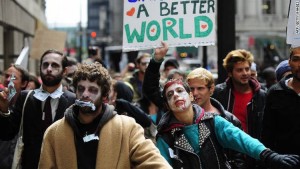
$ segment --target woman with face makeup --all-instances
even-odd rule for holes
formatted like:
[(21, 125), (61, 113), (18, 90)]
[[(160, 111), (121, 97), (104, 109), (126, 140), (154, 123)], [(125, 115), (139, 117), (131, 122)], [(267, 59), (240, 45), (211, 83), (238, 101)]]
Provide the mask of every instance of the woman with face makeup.
[[(187, 84), (179, 80), (169, 80), (164, 86), (162, 94), (163, 102), (166, 106), (168, 110), (163, 116), (158, 125), (157, 146), (161, 153), (173, 168), (188, 169), (231, 169), (223, 150), (225, 148), (231, 149), (248, 155), (258, 160), (261, 160), (268, 167), (273, 168), (299, 168), (299, 155), (281, 155), (267, 148), (256, 139), (253, 138), (226, 120), (222, 117), (218, 115), (206, 112), (199, 106), (193, 103), (192, 105), (193, 97)], [(162, 43), (162, 47), (155, 50), (155, 53), (152, 60), (157, 62), (162, 61), (168, 48), (167, 43)], [(159, 78), (153, 78), (153, 83), (148, 85), (155, 87), (159, 87)], [(160, 75), (156, 72), (150, 72), (153, 74)], [(152, 71), (147, 69), (146, 73), (147, 75), (147, 71)]]

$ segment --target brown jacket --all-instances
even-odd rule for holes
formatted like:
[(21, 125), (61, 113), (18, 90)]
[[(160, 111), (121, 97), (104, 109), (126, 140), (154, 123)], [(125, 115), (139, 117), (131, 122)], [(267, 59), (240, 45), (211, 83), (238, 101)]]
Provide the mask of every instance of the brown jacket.
[[(149, 139), (145, 139), (144, 136), (143, 128), (135, 122), (132, 118), (120, 115), (115, 115), (111, 120), (106, 123), (100, 131), (98, 151), (96, 163), (96, 169), (128, 169), (132, 168), (151, 169), (171, 169), (171, 167), (165, 159), (160, 154), (158, 150), (153, 143)], [(39, 165), (39, 169), (77, 169), (76, 153), (74, 141), (74, 133), (68, 122), (64, 118), (51, 125), (46, 131), (44, 136)]]

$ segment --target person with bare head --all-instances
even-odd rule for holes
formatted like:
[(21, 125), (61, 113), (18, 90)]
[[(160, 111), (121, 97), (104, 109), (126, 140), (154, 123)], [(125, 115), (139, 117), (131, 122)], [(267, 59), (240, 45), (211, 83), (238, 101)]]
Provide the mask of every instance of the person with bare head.
[(216, 86), (212, 97), (219, 101), (224, 107), (228, 111), (232, 113), (241, 121), (242, 125), (244, 131), (254, 137), (260, 139), (262, 117), (265, 101), (265, 91), (261, 89), (261, 85), (255, 78), (251, 77), (251, 73), (250, 68), (252, 63), (254, 59), (252, 53), (246, 50), (242, 49), (238, 49), (230, 52), (226, 56), (223, 61), (223, 65), (226, 71), (227, 71), (228, 77), (225, 82), (217, 85)]
[[(262, 142), (267, 146), (279, 152), (286, 153), (291, 153), (300, 155), (300, 146), (299, 142), (300, 134), (300, 125), (299, 121), (300, 115), (300, 62), (300, 47), (294, 47), (296, 48), (291, 48), (290, 55), (287, 66), (285, 62), (284, 68), (278, 68), (283, 70), (278, 71), (278, 77), (279, 81), (269, 89), (266, 100), (265, 112), (263, 117), (262, 136)], [(289, 71), (293, 74), (283, 77), (281, 77), (284, 73)]]
[[(67, 63), (66, 57), (60, 51), (50, 49), (44, 52), (41, 57), (40, 64), (40, 70), (41, 78), (43, 83), (39, 89), (35, 89), (30, 94), (28, 90), (21, 91), (14, 107), (9, 109), (9, 103), (8, 99), (9, 93), (8, 89), (6, 89), (0, 93), (0, 139), (5, 140), (9, 140), (13, 138), (18, 134), (22, 117), (23, 119), (23, 134), (24, 150), (22, 156), (22, 160), (21, 164), (23, 169), (37, 169), (40, 154), (40, 150), (44, 133), (48, 126), (52, 124), (55, 121), (63, 117), (65, 109), (69, 107), (75, 100), (75, 94), (67, 91), (63, 91), (63, 88), (61, 84), (62, 79), (65, 74)], [(27, 102), (24, 103), (26, 97), (28, 97)], [(25, 111), (22, 113), (22, 108)]]
[[(22, 67), (18, 65), (12, 64), (4, 73), (4, 84), (4, 88), (11, 88), (10, 91), (10, 95), (11, 95), (9, 103), (9, 107), (11, 108), (16, 105), (15, 104), (16, 100), (23, 89), (24, 90), (29, 83), (29, 73)], [(7, 169), (12, 167), (12, 163), (13, 159), (15, 146), (17, 141), (17, 137), (16, 137), (11, 140), (7, 141), (0, 141), (0, 150), (1, 148), (0, 155), (0, 168)], [(0, 89), (1, 92), (3, 90), (1, 89)]]
[[(261, 134), (262, 120), (264, 109), (265, 104), (266, 90), (261, 89), (261, 85), (256, 78), (251, 77), (251, 66), (254, 60), (254, 58), (251, 52), (243, 49), (238, 49), (232, 51), (227, 54), (223, 61), (223, 66), (227, 73), (228, 77), (225, 82), (217, 85), (216, 86), (212, 97), (219, 101), (225, 109), (235, 115), (240, 121), (242, 125), (242, 129), (251, 136), (257, 139), (261, 139)], [(250, 169), (256, 168), (258, 164), (255, 159), (247, 158), (247, 167)]]
[[(186, 80), (190, 88), (193, 95), (193, 103), (194, 103), (200, 106), (207, 112), (213, 113), (219, 115), (235, 125), (235, 126), (240, 128), (241, 130), (241, 123), (233, 114), (229, 112), (224, 109), (220, 102), (219, 102), (210, 96), (214, 93), (215, 86), (215, 82), (212, 73), (207, 70), (203, 68), (197, 68), (193, 70), (187, 75), (187, 76)], [(246, 166), (245, 161), (244, 155), (238, 152), (237, 152), (230, 150), (226, 150), (225, 152), (229, 161), (231, 166), (234, 168), (242, 168)]]
[(18, 96), (22, 90), (25, 90), (29, 81), (29, 74), (27, 70), (26, 70), (22, 67), (18, 65), (12, 64), (4, 73), (4, 83), (3, 81), (4, 87), (8, 88), (9, 87), (9, 83), (12, 81), (14, 85), (15, 91), (16, 89), (16, 94), (13, 98), (13, 99), (10, 103), (10, 104), (14, 104)]
[(142, 85), (144, 80), (145, 72), (146, 68), (147, 68), (150, 61), (151, 55), (148, 53), (143, 53), (139, 55), (136, 60), (136, 66), (137, 70), (132, 74), (132, 76), (124, 80), (128, 82), (129, 82), (132, 86), (134, 90), (134, 96), (133, 101), (135, 102), (142, 98)]
[(91, 168), (98, 169), (103, 168), (107, 169), (114, 168), (120, 169), (141, 168), (153, 168), (158, 169), (162, 168), (166, 169), (171, 168), (157, 150), (155, 146), (149, 139), (145, 139), (143, 132), (143, 128), (130, 117), (119, 115), (114, 111), (114, 107), (105, 103), (111, 87), (111, 78), (108, 72), (99, 62), (89, 64), (84, 64), (80, 65), (75, 73), (73, 80), (77, 99), (74, 104), (66, 110), (65, 117), (49, 127), (45, 134), (39, 164), (39, 168), (55, 168), (59, 169), (74, 168), (82, 169)]

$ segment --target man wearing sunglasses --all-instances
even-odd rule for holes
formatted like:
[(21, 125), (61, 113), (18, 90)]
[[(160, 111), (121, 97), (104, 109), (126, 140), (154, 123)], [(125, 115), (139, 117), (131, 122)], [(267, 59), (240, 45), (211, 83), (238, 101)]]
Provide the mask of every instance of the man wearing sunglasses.
[(142, 98), (142, 86), (144, 78), (146, 68), (147, 68), (150, 61), (151, 55), (147, 53), (143, 53), (139, 55), (136, 60), (136, 68), (137, 68), (131, 77), (124, 81), (127, 81), (133, 86), (134, 92), (133, 102), (135, 102), (141, 98)]

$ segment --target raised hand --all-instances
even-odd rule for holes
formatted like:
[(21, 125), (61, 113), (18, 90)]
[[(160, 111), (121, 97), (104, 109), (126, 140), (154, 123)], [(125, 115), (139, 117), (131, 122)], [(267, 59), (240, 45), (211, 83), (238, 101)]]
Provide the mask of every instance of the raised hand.
[(154, 56), (155, 60), (161, 60), (167, 53), (168, 49), (168, 45), (167, 43), (162, 41), (161, 44), (162, 42), (162, 47), (157, 48), (156, 47)]

